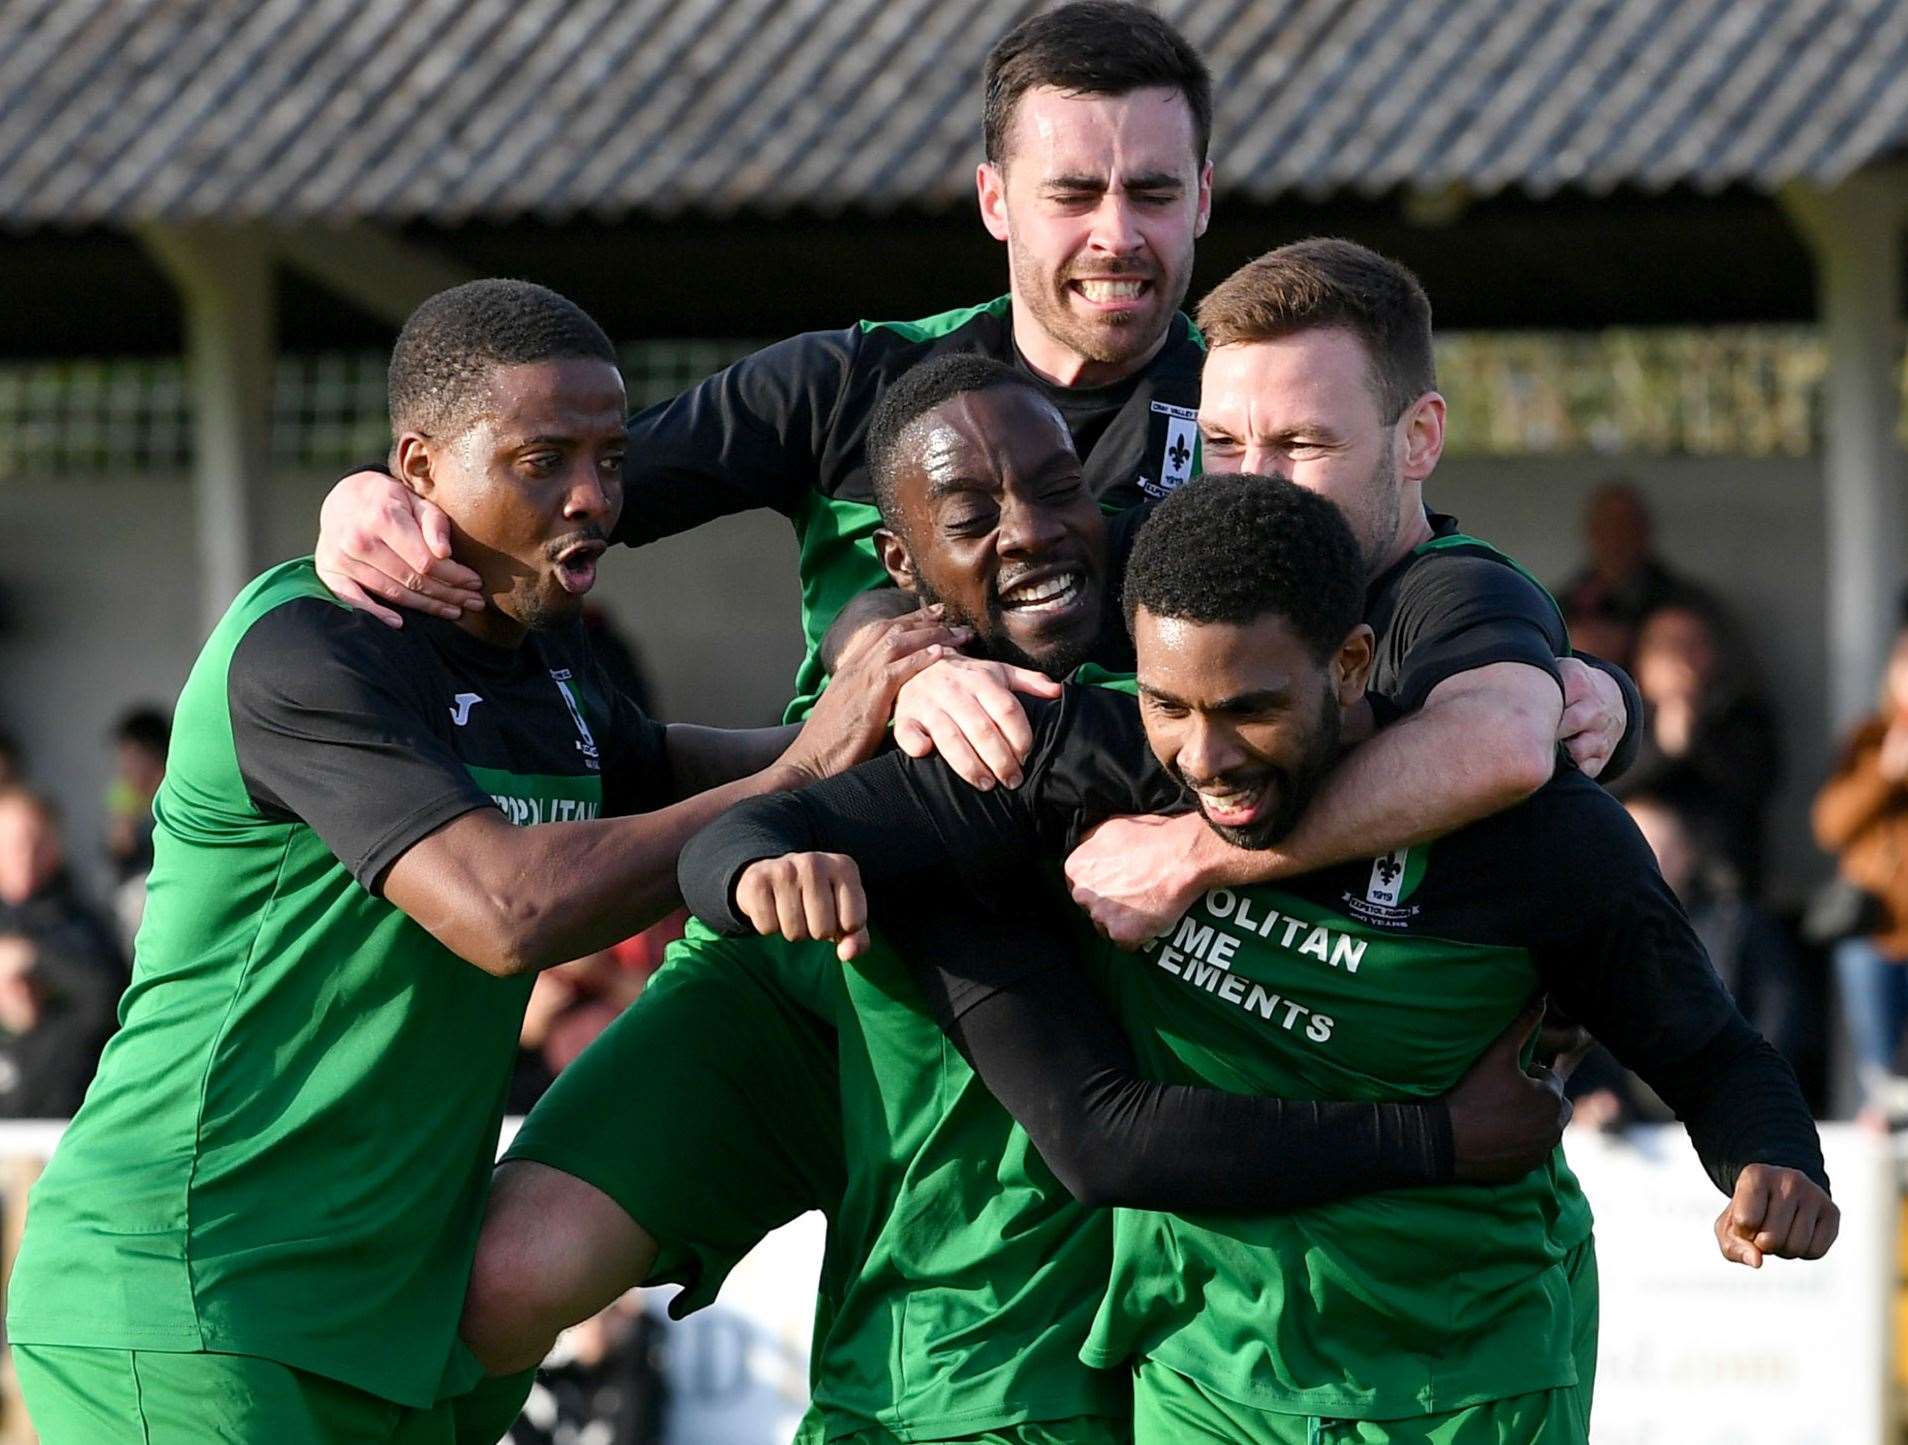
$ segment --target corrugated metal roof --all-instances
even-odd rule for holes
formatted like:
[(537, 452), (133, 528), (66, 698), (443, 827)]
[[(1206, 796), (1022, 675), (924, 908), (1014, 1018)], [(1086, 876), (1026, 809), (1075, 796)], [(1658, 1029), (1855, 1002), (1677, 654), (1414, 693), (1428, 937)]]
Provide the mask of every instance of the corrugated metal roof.
[[(978, 154), (978, 69), (988, 44), (1035, 5), (1014, 0), (0, 0), (0, 219), (17, 224), (300, 217), (391, 220), (896, 206), (966, 203)], [(1215, 148), (1221, 190), (1260, 198), (1413, 188), (1545, 194), (1564, 188), (1829, 184), (1908, 145), (1908, 5), (1898, 0), (1167, 0), (1161, 6), (1212, 63), (1220, 103)]]

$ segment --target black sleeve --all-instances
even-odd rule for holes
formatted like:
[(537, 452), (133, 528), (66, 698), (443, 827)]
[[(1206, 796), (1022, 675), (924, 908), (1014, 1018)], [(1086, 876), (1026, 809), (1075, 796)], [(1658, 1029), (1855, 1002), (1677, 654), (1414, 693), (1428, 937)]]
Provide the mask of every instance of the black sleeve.
[(1617, 684), (1622, 695), (1625, 717), (1624, 730), (1618, 744), (1599, 775), (1599, 781), (1607, 785), (1620, 779), (1635, 762), (1642, 744), (1644, 715), (1640, 692), (1631, 676), (1621, 667), (1586, 653), (1576, 652), (1575, 656), (1584, 663), (1612, 678)]
[(306, 822), (364, 886), (377, 893), (385, 869), (410, 846), (455, 817), (493, 804), (431, 726), (433, 704), (413, 682), (418, 672), (403, 633), (393, 633), (361, 615), (319, 600), (300, 598), (274, 609), (254, 623), (233, 651), (227, 677), (228, 706), (239, 767), (250, 799), (266, 816)]
[(1433, 554), (1412, 567), (1399, 582), (1393, 624), (1399, 658), (1397, 682), (1387, 692), (1393, 715), (1418, 709), (1435, 686), (1452, 676), (1494, 663), (1515, 661), (1541, 669), (1562, 683), (1555, 659), (1568, 653), (1568, 641), (1555, 605), (1540, 587), (1511, 566), (1487, 557)]
[(613, 540), (637, 546), (694, 528), (722, 516), (765, 507), (791, 515), (814, 487), (859, 342), (859, 329), (804, 333), (751, 354), (687, 391), (632, 416), (629, 426), (624, 505)]
[[(1569, 847), (1533, 848), (1532, 866), (1549, 881), (1532, 881), (1531, 905), (1550, 925), (1550, 936), (1535, 953), (1554, 1001), (1607, 1047), (1617, 1060), (1657, 1091), (1683, 1121), (1711, 1179), (1727, 1194), (1744, 1164), (1758, 1162), (1798, 1169), (1826, 1188), (1827, 1180), (1817, 1131), (1793, 1074), (1778, 1054), (1751, 1029), (1735, 1007), (1676, 898), (1662, 879), (1647, 845), (1620, 805), (1599, 789), (1578, 780), (1581, 791), (1570, 807), (1552, 815)], [(1544, 869), (1544, 858), (1570, 860), (1566, 878), (1560, 865)]]
[(751, 929), (734, 907), (734, 883), (750, 863), (794, 852), (841, 852), (855, 858), (868, 886), (949, 864), (983, 897), (1005, 884), (1017, 887), (1032, 862), (1044, 855), (1065, 853), (1087, 827), (1113, 814), (1152, 813), (1178, 805), (1180, 793), (1150, 756), (1134, 699), (1104, 688), (1069, 685), (1058, 702), (1030, 701), (1028, 712), (1035, 739), (1020, 788), (979, 791), (964, 783), (936, 754), (919, 760), (893, 751), (798, 792), (769, 795), (740, 803), (693, 838), (679, 859), (679, 880), (686, 905), (715, 931), (740, 935)]
[(891, 886), (873, 899), (874, 915), (885, 937), (910, 961), (938, 1022), (987, 1087), (1022, 1126), (1060, 1182), (1083, 1204), (1177, 1211), (1255, 1211), (1295, 1209), (1372, 1191), (1448, 1181), (1454, 1171), (1450, 1125), (1444, 1103), (1297, 1102), (1140, 1078), (1129, 1044), (1075, 965), (1070, 945), (1051, 914), (1030, 901), (1006, 913), (963, 896), (958, 882), (932, 873), (905, 890)]

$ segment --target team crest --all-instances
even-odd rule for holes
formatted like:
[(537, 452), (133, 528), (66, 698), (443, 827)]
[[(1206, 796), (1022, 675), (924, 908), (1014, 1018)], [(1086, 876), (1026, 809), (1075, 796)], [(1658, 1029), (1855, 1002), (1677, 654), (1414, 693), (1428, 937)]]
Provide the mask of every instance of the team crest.
[(1366, 901), (1385, 907), (1396, 907), (1401, 900), (1403, 883), (1410, 849), (1403, 848), (1374, 859), (1366, 892)]
[(1198, 437), (1195, 411), (1156, 400), (1149, 404), (1156, 420), (1151, 432), (1158, 444), (1156, 481), (1144, 474), (1139, 479), (1142, 489), (1155, 498), (1163, 498), (1190, 479), (1198, 456)]
[(1353, 885), (1342, 893), (1345, 909), (1354, 917), (1368, 924), (1395, 929), (1409, 928), (1421, 910), (1410, 900), (1424, 877), (1430, 849), (1427, 844), (1399, 849), (1372, 860), (1362, 897)]

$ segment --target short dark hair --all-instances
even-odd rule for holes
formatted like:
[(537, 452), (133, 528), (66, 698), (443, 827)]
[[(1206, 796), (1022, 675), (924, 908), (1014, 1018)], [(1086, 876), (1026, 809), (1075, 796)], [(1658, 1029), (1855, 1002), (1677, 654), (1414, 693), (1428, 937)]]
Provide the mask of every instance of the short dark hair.
[(1211, 75), (1196, 51), (1173, 26), (1147, 7), (1124, 0), (1079, 0), (1024, 19), (990, 49), (983, 67), (983, 134), (986, 160), (998, 167), (1005, 162), (1007, 137), (1019, 99), (1029, 90), (1049, 86), (1070, 94), (1119, 96), (1150, 86), (1176, 87), (1185, 97), (1194, 123), (1198, 164), (1204, 166), (1210, 146), (1213, 114)]
[(1000, 361), (973, 353), (959, 352), (939, 356), (910, 368), (884, 393), (872, 411), (866, 440), (867, 462), (875, 502), (885, 524), (892, 530), (900, 525), (895, 487), (902, 445), (910, 428), (922, 415), (959, 395), (1006, 386), (1022, 387), (1045, 402), (1045, 395), (1029, 377)]
[(493, 278), (466, 283), (429, 297), (408, 317), (394, 347), (387, 378), (389, 417), (394, 437), (410, 430), (430, 435), (453, 435), (474, 419), (490, 369), (564, 358), (595, 359), (616, 365), (616, 352), (603, 331), (580, 307), (553, 290), (524, 280)]
[(1363, 617), (1365, 571), (1359, 546), (1343, 514), (1328, 500), (1275, 475), (1205, 475), (1181, 486), (1163, 501), (1139, 530), (1126, 571), (1123, 600), (1129, 631), (1139, 607), (1159, 617), (1202, 623), (1244, 624), (1270, 614), (1286, 618), (1318, 662), (1328, 660)]
[(1312, 238), (1274, 249), (1233, 272), (1199, 303), (1196, 319), (1210, 347), (1266, 341), (1321, 328), (1343, 328), (1356, 334), (1371, 355), (1376, 393), (1389, 421), (1395, 421), (1413, 401), (1436, 387), (1430, 302), (1417, 278), (1404, 266), (1354, 242), (1339, 238)]
[(163, 709), (151, 705), (142, 705), (129, 710), (114, 723), (112, 735), (115, 741), (144, 747), (163, 756), (169, 747), (170, 721)]

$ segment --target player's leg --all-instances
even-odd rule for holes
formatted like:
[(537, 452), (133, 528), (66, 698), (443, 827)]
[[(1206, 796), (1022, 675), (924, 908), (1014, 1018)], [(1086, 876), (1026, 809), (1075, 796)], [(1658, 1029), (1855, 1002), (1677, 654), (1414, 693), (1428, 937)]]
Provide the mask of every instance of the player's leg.
[(844, 1187), (839, 1082), (831, 1008), (840, 991), (839, 967), (829, 946), (718, 938), (694, 923), (636, 1002), (564, 1071), (526, 1119), (500, 1170), (480, 1242), (463, 1328), (467, 1340), (489, 1369), (518, 1368), (556, 1333), (636, 1284), (682, 1283), (686, 1289), (670, 1308), (678, 1316), (711, 1302), (732, 1266), (769, 1231), (814, 1208), (833, 1213)]
[(600, 1311), (650, 1274), (658, 1253), (655, 1240), (617, 1201), (584, 1180), (529, 1159), (507, 1159), (495, 1173), (460, 1328), (463, 1339), (491, 1375), (510, 1375), (536, 1366), (561, 1330)]

